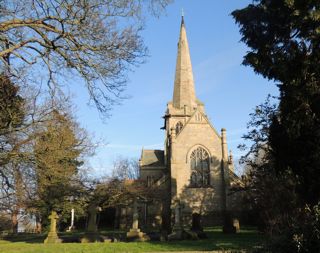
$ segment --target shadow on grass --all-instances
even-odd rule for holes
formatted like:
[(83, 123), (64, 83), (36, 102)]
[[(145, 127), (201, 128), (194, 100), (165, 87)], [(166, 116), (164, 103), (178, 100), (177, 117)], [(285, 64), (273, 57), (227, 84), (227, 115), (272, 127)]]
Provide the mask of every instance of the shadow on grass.
[[(265, 240), (265, 236), (252, 229), (242, 229), (240, 233), (236, 234), (224, 234), (220, 228), (208, 228), (204, 230), (208, 236), (208, 239), (196, 240), (187, 240), (166, 242), (152, 241), (140, 243), (140, 246), (149, 248), (150, 250), (173, 251), (183, 251), (189, 250), (199, 251), (224, 250), (243, 250), (241, 249), (249, 250), (263, 244)], [(8, 235), (2, 239), (9, 242), (21, 242), (33, 244), (42, 244), (47, 234), (19, 234), (17, 235)], [(65, 242), (79, 242), (84, 233), (85, 232), (74, 232), (72, 233), (59, 233), (59, 237)], [(102, 231), (101, 234), (112, 238), (117, 238), (118, 240), (123, 242), (125, 239), (125, 231), (113, 230), (115, 231)], [(128, 249), (136, 244), (126, 243)]]
[(205, 229), (206, 234), (208, 235), (208, 239), (196, 240), (187, 240), (167, 242), (160, 242), (152, 241), (147, 243), (157, 245), (161, 244), (161, 248), (169, 250), (190, 250), (201, 251), (224, 250), (240, 250), (245, 249), (249, 250), (254, 248), (263, 244), (265, 240), (265, 236), (252, 229), (248, 230), (243, 230), (239, 233), (235, 234), (224, 234), (221, 229), (213, 228)]
[(2, 240), (10, 242), (17, 242), (34, 243), (43, 243), (43, 242), (46, 237), (46, 235), (44, 234), (37, 234), (23, 233), (19, 233), (17, 234), (10, 234), (3, 237), (2, 236)]
[[(11, 234), (1, 237), (0, 240), (1, 240), (14, 243), (17, 242), (21, 242), (35, 244), (43, 243), (47, 235), (46, 233), (39, 234), (29, 233), (20, 233), (16, 234)], [(85, 232), (83, 231), (76, 231), (74, 232), (59, 232), (58, 235), (60, 239), (62, 239), (63, 244), (64, 243), (80, 243), (80, 238), (82, 238)], [(116, 238), (118, 242), (119, 241), (124, 241), (125, 239), (126, 233), (125, 231), (117, 230), (109, 230), (105, 231), (102, 231), (99, 233), (103, 236), (107, 237)]]

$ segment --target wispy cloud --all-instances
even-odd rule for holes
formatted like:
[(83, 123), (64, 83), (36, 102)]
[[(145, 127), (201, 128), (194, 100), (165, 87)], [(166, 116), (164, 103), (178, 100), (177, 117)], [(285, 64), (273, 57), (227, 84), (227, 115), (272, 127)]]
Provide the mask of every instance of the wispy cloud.
[(233, 68), (241, 65), (243, 52), (240, 47), (234, 47), (236, 48), (221, 51), (214, 55), (199, 63), (195, 65), (195, 74), (196, 82), (202, 83), (202, 85), (198, 87), (198, 91), (199, 95), (200, 95), (217, 86), (221, 83), (221, 78), (224, 78), (226, 76), (226, 72)]
[(212, 70), (216, 73), (223, 72), (229, 70), (229, 69), (240, 65), (242, 60), (242, 52), (237, 48), (233, 48), (235, 49), (222, 51), (211, 57), (199, 63), (195, 66), (195, 68), (199, 73), (199, 78), (202, 78), (202, 75), (212, 75)]

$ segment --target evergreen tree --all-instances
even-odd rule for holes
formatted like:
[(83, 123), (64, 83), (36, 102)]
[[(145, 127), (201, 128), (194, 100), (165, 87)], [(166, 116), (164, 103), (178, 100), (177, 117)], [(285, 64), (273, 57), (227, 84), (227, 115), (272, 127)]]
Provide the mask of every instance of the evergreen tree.
[(0, 135), (2, 136), (8, 133), (16, 128), (22, 124), (24, 117), (24, 101), (22, 97), (18, 94), (19, 88), (10, 81), (9, 77), (2, 73), (0, 75), (0, 131)]
[(273, 152), (277, 173), (293, 173), (296, 179), (296, 191), (302, 204), (317, 204), (320, 199), (319, 183), (320, 173), (320, 66), (320, 2), (316, 0), (257, 0), (243, 9), (234, 11), (232, 15), (241, 28), (242, 39), (250, 48), (244, 59), (244, 64), (253, 67), (256, 73), (261, 74), (265, 77), (278, 83), (280, 94), (279, 115), (274, 117), (270, 129), (269, 144)]
[(14, 144), (17, 137), (15, 133), (19, 130), (18, 129), (22, 124), (24, 120), (24, 99), (18, 94), (19, 88), (12, 83), (8, 76), (2, 73), (0, 75), (0, 151), (0, 175), (5, 176), (3, 169), (6, 164), (10, 161), (10, 157), (13, 150)]
[[(320, 0), (255, 0), (244, 9), (234, 11), (232, 14), (239, 26), (243, 41), (249, 46), (250, 50), (244, 57), (244, 64), (252, 67), (256, 73), (276, 82), (280, 92), (279, 101), (279, 107), (271, 113), (272, 117), (263, 134), (260, 129), (250, 132), (248, 136), (250, 140), (256, 141), (256, 136), (265, 135), (266, 158), (260, 164), (251, 159), (254, 165), (253, 172), (249, 174), (249, 185), (259, 203), (270, 200), (268, 205), (262, 206), (259, 214), (269, 212), (269, 216), (264, 219), (270, 229), (274, 223), (278, 229), (273, 235), (271, 247), (268, 252), (319, 252), (320, 248), (319, 238), (320, 224), (320, 214), (319, 210), (320, 200), (319, 182), (320, 176), (320, 56)], [(265, 122), (257, 117), (254, 123), (256, 127)], [(253, 145), (250, 151), (257, 153), (257, 146)]]
[(43, 220), (45, 221), (49, 213), (53, 210), (62, 214), (70, 212), (71, 208), (78, 208), (77, 212), (83, 210), (80, 207), (82, 199), (83, 188), (78, 175), (79, 167), (84, 163), (81, 159), (81, 155), (85, 150), (83, 144), (83, 140), (78, 137), (76, 133), (74, 124), (69, 117), (55, 110), (52, 113), (41, 134), (39, 134), (36, 140), (34, 149), (35, 157), (36, 188), (37, 196), (36, 206), (40, 211)]
[(24, 123), (25, 119), (25, 100), (19, 94), (19, 88), (15, 85), (13, 83), (8, 76), (1, 72), (0, 77), (0, 185), (0, 197), (1, 199), (0, 210), (4, 210), (11, 215), (11, 222), (12, 232), (17, 232), (17, 228), (18, 222), (17, 217), (19, 210), (23, 205), (24, 197), (23, 176), (23, 172), (21, 169), (22, 160), (19, 154), (23, 145), (21, 145), (23, 141), (19, 133), (20, 129)]

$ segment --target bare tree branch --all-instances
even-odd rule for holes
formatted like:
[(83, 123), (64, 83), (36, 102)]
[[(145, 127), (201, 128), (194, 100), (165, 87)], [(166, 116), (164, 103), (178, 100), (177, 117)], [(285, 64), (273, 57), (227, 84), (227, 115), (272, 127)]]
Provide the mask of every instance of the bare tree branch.
[(85, 82), (91, 99), (95, 104), (99, 111), (106, 114), (113, 104), (120, 98), (127, 81), (127, 73), (132, 67), (142, 63), (147, 51), (140, 34), (144, 23), (142, 14), (146, 7), (154, 15), (159, 15), (172, 0), (58, 0), (27, 0), (23, 1), (17, 0), (3, 0), (0, 9), (0, 68), (18, 77), (22, 76), (21, 67), (35, 69), (44, 67), (47, 73), (49, 86), (65, 71), (70, 72), (70, 76), (77, 75)]

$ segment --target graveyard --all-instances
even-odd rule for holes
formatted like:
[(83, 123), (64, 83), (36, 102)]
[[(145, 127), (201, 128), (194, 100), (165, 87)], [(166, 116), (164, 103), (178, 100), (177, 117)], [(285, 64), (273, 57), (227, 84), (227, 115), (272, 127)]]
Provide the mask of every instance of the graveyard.
[(71, 242), (84, 236), (84, 232), (64, 233), (59, 233), (59, 238), (62, 239), (62, 243), (50, 244), (43, 244), (46, 235), (24, 234), (0, 239), (0, 252), (13, 253), (48, 253), (63, 252), (74, 253), (81, 252), (85, 253), (120, 252), (155, 252), (168, 251), (172, 252), (177, 251), (214, 251), (231, 250), (234, 252), (240, 252), (245, 250), (249, 252), (262, 246), (266, 237), (253, 228), (242, 229), (240, 233), (236, 234), (224, 234), (221, 227), (214, 227), (205, 229), (206, 234), (208, 235), (208, 239), (192, 240), (187, 240), (164, 242), (158, 240), (145, 242), (126, 242), (126, 235), (127, 231), (121, 231), (117, 230), (109, 231), (101, 231), (99, 234), (105, 238), (112, 238), (117, 240), (116, 242), (82, 243)]
[(83, 253), (140, 252), (285, 253), (320, 252), (320, 0), (241, 0), (237, 1), (139, 0), (0, 0), (0, 253)]

